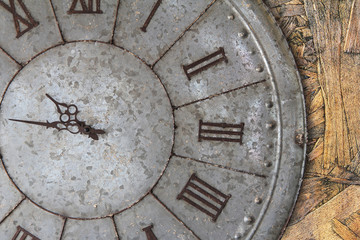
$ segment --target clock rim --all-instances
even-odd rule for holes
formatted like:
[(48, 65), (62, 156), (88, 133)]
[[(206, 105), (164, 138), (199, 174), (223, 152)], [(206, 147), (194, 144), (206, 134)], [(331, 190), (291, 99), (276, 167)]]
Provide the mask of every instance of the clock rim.
[[(275, 40), (283, 50), (284, 56), (286, 55), (291, 58), (291, 63), (287, 64), (286, 68), (291, 69), (296, 72), (297, 78), (296, 76), (297, 84), (302, 87), (299, 73), (294, 69), (295, 61), (293, 57), (290, 53), (291, 52), (285, 39), (280, 29), (277, 25), (272, 15), (269, 16), (270, 13), (265, 5), (262, 1), (258, 1), (258, 3), (254, 3), (253, 1), (245, 0), (226, 0), (233, 4), (237, 10), (238, 14), (243, 14), (243, 11), (239, 11), (240, 7), (238, 6), (246, 6), (243, 4), (249, 4), (250, 6), (257, 5), (252, 11), (259, 13), (255, 16), (260, 18), (258, 19), (264, 26), (252, 25), (248, 24), (254, 28), (254, 30), (258, 29), (259, 31), (251, 31), (254, 35), (256, 39), (259, 39), (259, 35), (265, 35), (267, 39), (271, 40)], [(297, 168), (300, 172), (300, 178), (293, 178), (298, 180), (297, 186), (293, 190), (296, 196), (292, 198), (292, 205), (290, 213), (294, 207), (295, 202), (298, 195), (300, 187), (302, 180), (304, 170), (306, 153), (306, 144), (302, 147), (303, 151), (302, 166)], [(305, 108), (303, 91), (301, 87), (300, 88), (301, 98), (301, 102), (303, 109), (301, 113), (303, 120), (302, 127), (303, 128), (299, 130), (304, 134), (305, 141), (307, 136), (306, 127), (306, 113)], [(48, 50), (57, 46), (67, 44), (73, 42), (79, 42), (77, 41), (70, 41), (63, 43), (57, 44), (41, 52), (30, 59), (26, 64), (27, 64), (35, 58)], [(262, 41), (258, 41), (262, 50), (265, 54), (270, 67), (272, 66), (272, 62), (268, 60), (267, 56), (271, 55), (269, 49), (265, 49)], [(286, 225), (289, 220), (289, 217), (281, 216), (282, 220), (285, 225), (281, 230), (282, 232)], [(264, 216), (264, 218), (270, 214), (271, 214), (272, 218), (280, 216), (276, 213), (267, 211)], [(9, 83), (4, 93), (5, 94), (8, 87), (16, 76), (17, 72), (12, 78)], [(80, 40), (78, 41), (88, 42), (93, 40)], [(253, 238), (257, 236), (258, 232), (254, 232)], [(285, 140), (282, 136), (281, 140), (282, 144)], [(246, 11), (242, 17), (246, 18)], [(278, 187), (275, 183), (275, 192)], [(267, 31), (260, 32), (263, 29), (267, 29)], [(277, 165), (278, 169), (281, 169), (280, 165)], [(1, 105), (3, 97), (1, 98), (0, 105)], [(264, 220), (261, 220), (260, 225), (262, 224)], [(120, 47), (122, 50), (127, 50), (121, 47)], [(110, 44), (107, 42), (103, 42), (103, 43)], [(94, 41), (97, 42), (101, 42), (103, 41)], [(114, 44), (111, 45), (118, 47)], [(283, 106), (280, 103), (279, 106)], [(271, 205), (271, 202), (267, 209)], [(143, 60), (139, 58), (141, 61)], [(277, 234), (273, 234), (274, 236)]]
[[(300, 187), (303, 180), (304, 172), (305, 168), (307, 133), (306, 111), (304, 94), (300, 75), (298, 71), (294, 57), (283, 33), (269, 9), (262, 0), (257, 0), (254, 4), (254, 0), (225, 0), (231, 3), (244, 20), (246, 22), (247, 30), (253, 34), (273, 77), (272, 82), (276, 83), (275, 89), (278, 97), (277, 104), (279, 107), (280, 121), (283, 125), (280, 129), (281, 133), (280, 151), (276, 166), (276, 176), (275, 183), (272, 183), (273, 189), (270, 200), (262, 216), (262, 219), (258, 219), (251, 230), (247, 235), (245, 239), (280, 239), (284, 232), (289, 222), (300, 192)], [(283, 113), (286, 112), (287, 116), (293, 111), (292, 107), (281, 103), (288, 101), (295, 100), (290, 98), (288, 93), (293, 91), (297, 93), (295, 101), (297, 108), (296, 114), (298, 121), (295, 127), (287, 130), (284, 126), (283, 117)], [(286, 146), (297, 150), (296, 167), (295, 174), (291, 174), (283, 168), (285, 163), (287, 167), (293, 163), (283, 162), (289, 154), (284, 153)], [(282, 71), (292, 74), (292, 78), (288, 78), (287, 75), (282, 75), (274, 61), (270, 61), (270, 56), (275, 56), (282, 60)], [(292, 88), (287, 91), (279, 91), (279, 84), (283, 84), (293, 78), (293, 84), (285, 85)], [(286, 211), (282, 211), (284, 204), (284, 197), (282, 194), (282, 188), (291, 190), (288, 192), (286, 201), (287, 205)], [(290, 175), (290, 181), (282, 181), (280, 186), (278, 181), (281, 176)], [(303, 144), (296, 143), (296, 133), (303, 139)], [(257, 21), (257, 24), (250, 24), (250, 19)], [(276, 196), (282, 200), (277, 201)], [(248, 11), (243, 10), (247, 8)]]

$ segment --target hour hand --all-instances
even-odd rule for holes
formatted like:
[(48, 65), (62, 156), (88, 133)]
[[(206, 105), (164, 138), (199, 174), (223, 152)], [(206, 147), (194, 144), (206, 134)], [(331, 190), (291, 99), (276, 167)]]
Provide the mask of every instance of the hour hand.
[(23, 123), (37, 125), (41, 126), (45, 126), (47, 128), (54, 128), (60, 131), (60, 130), (64, 130), (57, 125), (61, 123), (59, 122), (44, 122), (32, 121), (24, 120), (12, 119), (8, 119), (11, 121), (21, 122)]
[(81, 126), (80, 132), (83, 134), (89, 135), (89, 138), (91, 138), (95, 140), (98, 140), (99, 139), (98, 134), (105, 134), (105, 131), (103, 130), (91, 128), (90, 126), (83, 126), (79, 125)]

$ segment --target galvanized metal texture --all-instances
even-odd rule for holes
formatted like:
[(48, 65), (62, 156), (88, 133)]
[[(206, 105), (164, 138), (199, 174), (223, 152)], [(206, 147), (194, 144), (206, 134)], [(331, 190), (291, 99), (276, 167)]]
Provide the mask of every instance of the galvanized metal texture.
[(306, 129), (304, 99), (299, 75), (285, 39), (261, 0), (155, 0), (147, 1), (117, 0), (0, 0), (0, 90), (2, 94), (0, 113), (0, 150), (2, 163), (0, 167), (0, 234), (5, 239), (153, 239), (277, 239), (288, 221), (301, 184), (306, 150)]

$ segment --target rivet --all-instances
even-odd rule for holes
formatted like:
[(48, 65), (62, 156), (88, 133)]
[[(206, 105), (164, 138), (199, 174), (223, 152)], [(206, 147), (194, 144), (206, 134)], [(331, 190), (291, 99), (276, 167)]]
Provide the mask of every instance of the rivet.
[(268, 148), (273, 148), (275, 146), (271, 143), (270, 143), (265, 146)]
[(262, 66), (258, 66), (258, 68), (257, 66), (255, 70), (258, 72), (263, 72), (264, 70), (264, 68)]
[(228, 15), (228, 19), (230, 20), (234, 20), (235, 16), (234, 18), (234, 15), (230, 14), (232, 15)]
[(274, 122), (268, 122), (270, 123), (266, 123), (266, 128), (269, 129), (274, 129), (276, 127), (276, 123)]
[(261, 204), (262, 202), (262, 198), (258, 197), (256, 197), (254, 201), (256, 204)]
[(246, 31), (245, 30), (243, 31), (238, 33), (238, 36), (242, 38), (248, 37), (246, 36), (248, 35)]
[(252, 224), (254, 221), (254, 217), (250, 216), (245, 216), (244, 218), (244, 222), (247, 224)]
[(273, 102), (272, 101), (268, 101), (267, 103), (266, 101), (266, 107), (271, 108), (273, 107)]
[(234, 237), (235, 240), (237, 240), (241, 239), (242, 235), (241, 233), (237, 233)]
[(264, 166), (265, 164), (265, 167), (271, 167), (272, 165), (273, 164), (269, 161), (265, 162)]

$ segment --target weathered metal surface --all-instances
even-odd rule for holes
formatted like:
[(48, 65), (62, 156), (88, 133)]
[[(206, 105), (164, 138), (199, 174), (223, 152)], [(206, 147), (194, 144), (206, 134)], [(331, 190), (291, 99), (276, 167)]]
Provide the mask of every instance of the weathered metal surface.
[(151, 195), (145, 198), (138, 204), (134, 206), (134, 207), (115, 216), (115, 220), (120, 239), (143, 239), (152, 240), (145, 237), (147, 236), (143, 229), (151, 225), (153, 226), (151, 229), (155, 236), (159, 239), (174, 239), (193, 240), (198, 239), (193, 234), (170, 213)]
[[(84, 218), (93, 218), (107, 216), (129, 207), (144, 197), (157, 181), (164, 169), (171, 153), (173, 142), (173, 122), (172, 109), (167, 95), (158, 78), (147, 66), (134, 56), (114, 46), (98, 43), (71, 43), (66, 45), (53, 48), (32, 61), (15, 77), (8, 89), (2, 102), (0, 138), (3, 162), (14, 182), (29, 198), (47, 210), (69, 217)], [(59, 121), (59, 110), (47, 96), (62, 102), (78, 107), (77, 118), (89, 125), (93, 129), (100, 129), (106, 131), (97, 139), (84, 137), (55, 129), (45, 129)], [(15, 122), (10, 119), (18, 119), (41, 122), (44, 126)], [(79, 132), (83, 128), (79, 124)]]
[(61, 239), (67, 240), (84, 239), (95, 239), (114, 240), (118, 240), (117, 235), (113, 221), (111, 218), (103, 218), (101, 219), (89, 220), (85, 220), (81, 221), (70, 219), (66, 222), (64, 229), (63, 235)]
[(61, 217), (49, 213), (39, 208), (33, 204), (28, 200), (24, 200), (12, 213), (11, 215), (6, 218), (4, 222), (1, 223), (0, 227), (1, 237), (5, 240), (13, 238), (16, 233), (19, 225), (20, 226), (30, 233), (42, 240), (49, 239), (59, 239), (61, 234), (64, 221)]
[[(5, 50), (9, 54), (19, 62), (23, 63), (29, 61), (32, 57), (53, 46), (62, 42), (61, 36), (56, 23), (50, 1), (39, 0), (33, 0), (21, 1), (17, 0), (5, 1), (1, 0), (11, 9), (15, 9), (16, 10), (11, 12), (6, 8), (0, 5), (0, 27), (1, 31), (0, 44), (1, 48)], [(16, 29), (18, 24), (23, 29), (28, 28), (19, 20), (18, 15), (22, 16), (25, 21), (30, 22), (31, 17), (40, 24), (30, 27), (26, 33), (18, 37)], [(32, 15), (30, 16), (24, 15), (24, 9)], [(11, 8), (11, 2), (14, 2), (14, 8)], [(26, 8), (22, 8), (20, 3), (23, 3)]]
[[(276, 239), (287, 221), (298, 191), (304, 164), (305, 119), (302, 89), (292, 56), (282, 35), (260, 0), (174, 1), (166, 0), (142, 1), (43, 1), (37, 5), (28, 1), (15, 0), (17, 10), (23, 2), (32, 16), (22, 13), (28, 20), (28, 24), (18, 17), (10, 18), (15, 9), (7, 9), (0, 5), (1, 33), (5, 30), (12, 34), (0, 34), (1, 91), (11, 82), (1, 102), (0, 119), (0, 150), (5, 168), (0, 178), (10, 177), (0, 189), (2, 203), (8, 200), (6, 207), (0, 207), (0, 231), (6, 229), (6, 236), (13, 237), (19, 226), (40, 239), (76, 239), (85, 238), (108, 239), (267, 239)], [(36, 125), (34, 121), (51, 122), (60, 120), (63, 124), (75, 119), (73, 114), (57, 109), (72, 105), (77, 106), (75, 127), (83, 127), (82, 120), (92, 128), (105, 131), (89, 138), (80, 135)], [(16, 21), (22, 22), (28, 29), (16, 29)], [(45, 9), (41, 16), (36, 14), (41, 7)], [(19, 123), (8, 119), (34, 122)], [(19, 215), (20, 210), (26, 212), (23, 217)], [(17, 66), (16, 61), (27, 64)], [(33, 48), (23, 48), (33, 44)]]
[(197, 0), (199, 1), (187, 0), (178, 1), (166, 0), (162, 1), (147, 28), (146, 32), (141, 30), (155, 5), (157, 0), (140, 1), (126, 0), (122, 0), (120, 5), (114, 38), (115, 44), (124, 47), (144, 59), (148, 64), (152, 64), (163, 55), (186, 29), (191, 24), (201, 15), (214, 0)]
[[(97, 0), (85, 1), (85, 8), (82, 7), (81, 1), (77, 0), (52, 0), (56, 16), (59, 23), (60, 29), (65, 41), (86, 40), (95, 40), (107, 42), (112, 41), (113, 29), (115, 25), (118, 4), (119, 0)], [(88, 6), (90, 2), (92, 5)]]

